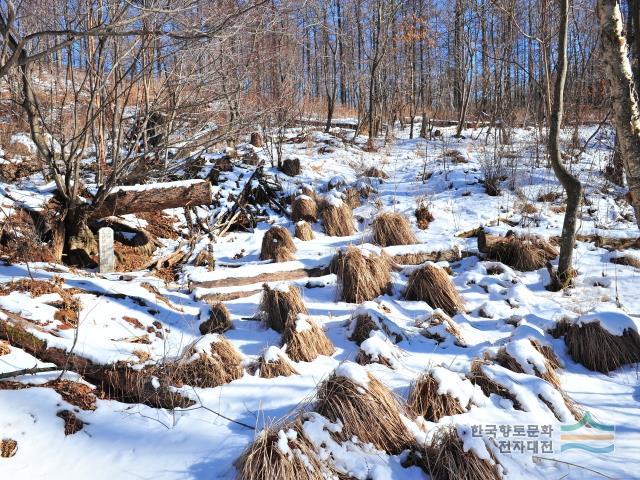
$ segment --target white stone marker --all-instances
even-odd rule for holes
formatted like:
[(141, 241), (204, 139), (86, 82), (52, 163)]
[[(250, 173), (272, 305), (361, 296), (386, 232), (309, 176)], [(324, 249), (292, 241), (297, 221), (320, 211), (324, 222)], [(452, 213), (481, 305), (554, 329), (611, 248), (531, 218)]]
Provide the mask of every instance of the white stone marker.
[(113, 243), (114, 241), (114, 230), (108, 227), (99, 228), (98, 234), (99, 256), (99, 273), (109, 273), (115, 271), (115, 260)]

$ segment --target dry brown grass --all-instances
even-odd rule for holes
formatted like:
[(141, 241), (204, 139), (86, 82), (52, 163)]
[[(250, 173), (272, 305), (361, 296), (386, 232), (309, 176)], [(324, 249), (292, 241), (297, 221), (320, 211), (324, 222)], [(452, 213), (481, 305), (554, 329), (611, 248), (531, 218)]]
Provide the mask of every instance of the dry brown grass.
[[(294, 420), (273, 425), (258, 433), (253, 441), (242, 454), (235, 463), (238, 472), (237, 480), (324, 480), (333, 476), (331, 471), (321, 463), (315, 453), (314, 446), (303, 436), (302, 422), (299, 418)], [(279, 445), (283, 438), (287, 440), (288, 450), (283, 452)]]
[(442, 394), (438, 393), (439, 385), (438, 381), (428, 372), (420, 375), (411, 385), (408, 400), (408, 407), (414, 415), (423, 417), (427, 420), (433, 422), (438, 422), (442, 417), (464, 413), (465, 409), (460, 404), (456, 398), (449, 394)]
[(355, 323), (351, 336), (348, 339), (355, 342), (359, 345), (370, 337), (372, 331), (380, 329), (377, 324), (370, 315), (366, 314), (361, 314), (353, 318), (351, 322)]
[(610, 260), (611, 263), (620, 265), (630, 266), (640, 270), (640, 258), (633, 255), (628, 254), (626, 255), (612, 257)]
[(286, 326), (290, 323), (294, 323), (299, 313), (308, 314), (299, 288), (289, 285), (287, 289), (281, 287), (271, 288), (266, 283), (263, 287), (263, 291), (261, 299), (260, 308), (267, 326), (282, 334)]
[(384, 212), (377, 214), (372, 223), (372, 230), (374, 243), (383, 247), (397, 245), (409, 245), (419, 243), (413, 231), (410, 223), (407, 217), (401, 213), (393, 212)]
[(469, 380), (474, 384), (478, 385), (482, 390), (484, 394), (488, 397), (492, 394), (495, 394), (507, 399), (511, 400), (515, 409), (522, 410), (522, 407), (515, 395), (506, 388), (486, 375), (481, 367), (490, 363), (486, 360), (476, 359), (471, 362), (470, 373), (468, 376)]
[(175, 362), (169, 363), (160, 367), (161, 374), (159, 376), (161, 382), (166, 381), (167, 384), (176, 386), (187, 385), (195, 387), (210, 388), (226, 384), (243, 376), (242, 358), (233, 345), (221, 335), (216, 340), (210, 343), (210, 352), (197, 351), (192, 347), (188, 347), (181, 358)]
[(493, 260), (501, 262), (519, 271), (531, 271), (544, 268), (548, 261), (554, 258), (558, 255), (557, 249), (548, 242), (542, 239), (531, 236), (518, 237), (512, 232), (508, 232), (506, 238), (487, 238), (483, 230), (478, 231), (478, 249)]
[(452, 163), (457, 164), (468, 163), (468, 160), (464, 153), (458, 150), (453, 149), (451, 150), (447, 150), (444, 154), (444, 156), (450, 158)]
[(315, 200), (311, 197), (306, 195), (300, 195), (293, 200), (291, 206), (291, 218), (294, 223), (302, 220), (313, 223), (317, 221), (318, 211), (318, 207)]
[(416, 218), (418, 228), (422, 230), (428, 229), (429, 224), (435, 219), (429, 209), (428, 205), (424, 203), (420, 203), (417, 207), (414, 213)]
[(9, 458), (14, 456), (18, 450), (18, 446), (17, 442), (13, 439), (8, 438), (0, 439), (0, 457), (5, 458)]
[(339, 236), (339, 237), (352, 235), (355, 231), (353, 224), (352, 208), (345, 202), (332, 200), (331, 202), (323, 201), (320, 210), (320, 215), (325, 233), (331, 236)]
[[(261, 378), (266, 378), (268, 379), (282, 376), (284, 377), (299, 374), (295, 368), (291, 363), (286, 353), (282, 350), (278, 349), (277, 354), (271, 350), (278, 347), (272, 347), (266, 350), (260, 357), (254, 366), (255, 370)], [(266, 357), (268, 353), (269, 358)]]
[(343, 428), (337, 436), (343, 441), (349, 440), (354, 436), (364, 443), (371, 443), (377, 448), (392, 454), (398, 454), (404, 450), (411, 447), (415, 444), (414, 438), (405, 425), (401, 417), (405, 409), (393, 393), (373, 376), (368, 374), (368, 384), (363, 386), (345, 377), (334, 374), (318, 386), (317, 399), (314, 410), (333, 422), (341, 421)]
[(62, 410), (57, 412), (56, 416), (62, 419), (64, 423), (64, 432), (65, 436), (72, 435), (80, 431), (84, 426), (86, 424), (76, 417), (73, 411), (67, 410)]
[(331, 356), (335, 352), (335, 348), (326, 335), (323, 329), (312, 319), (303, 315), (299, 315), (295, 320), (288, 322), (285, 326), (282, 337), (282, 341), (290, 358), (296, 362), (301, 361), (310, 362), (321, 355)]
[(307, 221), (302, 220), (297, 222), (295, 226), (295, 237), (303, 241), (314, 240), (315, 236), (311, 226)]
[(433, 264), (428, 263), (413, 271), (409, 277), (407, 283), (407, 287), (404, 293), (404, 297), (408, 300), (413, 300), (424, 301), (434, 308), (440, 308), (450, 315), (454, 315), (459, 312), (464, 311), (464, 301), (457, 291), (445, 270)]
[(376, 364), (384, 365), (386, 367), (390, 369), (395, 369), (396, 365), (393, 358), (389, 358), (381, 353), (380, 353), (373, 357), (361, 348), (356, 352), (355, 362), (361, 365)]
[(339, 251), (334, 257), (331, 263), (330, 270), (337, 275), (339, 283), (339, 295), (342, 300), (352, 303), (360, 303), (371, 300), (390, 291), (391, 284), (390, 267), (389, 261), (385, 257), (372, 254), (364, 255), (361, 250), (350, 245), (346, 251)]
[(623, 365), (640, 362), (640, 337), (635, 330), (625, 329), (622, 336), (613, 335), (602, 327), (599, 322), (592, 322), (581, 325), (562, 319), (550, 333), (557, 337), (564, 335), (564, 339), (569, 356), (576, 362), (581, 364), (590, 370), (605, 373), (618, 369)]
[(421, 458), (415, 459), (415, 463), (421, 467), (433, 480), (502, 480), (496, 464), (479, 458), (471, 451), (465, 452), (463, 443), (455, 426), (451, 425), (437, 427), (431, 438), (430, 444), (426, 448)]
[(360, 206), (361, 206), (361, 202), (360, 193), (357, 189), (353, 188), (347, 188), (344, 193), (345, 201), (352, 210)]
[[(559, 367), (559, 361), (552, 348), (548, 346), (544, 346), (535, 340), (530, 340), (532, 345), (538, 352), (542, 354), (545, 359), (545, 372), (540, 372), (536, 367), (532, 365), (535, 375), (553, 385), (556, 389), (561, 390), (561, 385), (560, 380), (556, 372)], [(509, 355), (503, 346), (497, 353), (494, 360), (499, 365), (517, 373), (525, 373), (524, 369), (516, 359)]]
[(6, 355), (10, 353), (11, 351), (11, 349), (9, 343), (2, 340), (0, 340), (0, 356)]
[(445, 339), (440, 333), (430, 330), (434, 327), (437, 327), (443, 325), (446, 332), (450, 335), (455, 338), (455, 344), (459, 346), (467, 346), (461, 334), (458, 324), (441, 310), (436, 310), (419, 326), (424, 327), (421, 334), (427, 338), (434, 340), (438, 343), (444, 343)]
[(293, 177), (299, 175), (301, 172), (301, 164), (299, 158), (290, 158), (284, 160), (280, 169), (285, 175)]
[(290, 234), (286, 228), (279, 226), (273, 226), (265, 234), (262, 241), (260, 256), (260, 260), (271, 260), (275, 262), (281, 262), (295, 260), (295, 253), (297, 249)]
[(221, 302), (216, 302), (210, 305), (208, 319), (200, 324), (199, 329), (201, 334), (203, 335), (215, 333), (223, 333), (228, 330), (233, 328), (230, 313), (226, 306)]
[(384, 179), (388, 179), (389, 175), (383, 170), (375, 167), (371, 167), (363, 171), (362, 175), (366, 177)]

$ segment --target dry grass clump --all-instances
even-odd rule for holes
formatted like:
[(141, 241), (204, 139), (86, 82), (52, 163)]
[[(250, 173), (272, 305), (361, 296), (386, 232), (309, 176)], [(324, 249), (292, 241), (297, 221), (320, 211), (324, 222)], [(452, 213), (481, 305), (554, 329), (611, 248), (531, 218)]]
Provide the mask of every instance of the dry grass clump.
[(417, 239), (413, 231), (410, 223), (407, 217), (401, 213), (393, 212), (385, 212), (377, 214), (372, 223), (373, 240), (376, 244), (384, 247), (396, 245), (408, 245), (418, 243)]
[(442, 394), (438, 393), (439, 383), (429, 371), (420, 375), (411, 385), (408, 400), (408, 408), (417, 416), (422, 416), (427, 420), (433, 422), (438, 422), (442, 417), (464, 413), (465, 410), (458, 400), (450, 394)]
[(450, 158), (452, 163), (457, 164), (466, 163), (470, 162), (469, 161), (462, 151), (458, 151), (460, 150), (450, 149), (452, 150), (447, 150), (444, 154), (444, 156)]
[(2, 340), (0, 340), (0, 356), (6, 355), (10, 353), (11, 351), (10, 345), (6, 342)]
[(554, 258), (558, 255), (557, 249), (547, 241), (531, 236), (518, 237), (512, 231), (508, 232), (505, 238), (488, 238), (482, 229), (478, 233), (478, 249), (492, 259), (503, 263), (519, 271), (532, 271), (545, 267), (548, 261)]
[(363, 172), (363, 176), (372, 178), (387, 179), (389, 178), (389, 176), (384, 170), (374, 167), (370, 167)]
[(378, 324), (375, 321), (369, 314), (362, 314), (354, 317), (351, 321), (353, 325), (352, 333), (348, 340), (353, 341), (359, 345), (370, 337), (372, 331), (379, 330)]
[(230, 313), (226, 306), (221, 302), (214, 302), (210, 307), (208, 319), (200, 324), (199, 329), (202, 335), (218, 333), (223, 333), (228, 330), (233, 328)]
[(316, 404), (314, 410), (321, 415), (333, 422), (341, 421), (343, 428), (338, 435), (342, 441), (350, 440), (354, 436), (364, 443), (371, 443), (378, 449), (383, 450), (391, 454), (397, 454), (414, 445), (415, 440), (403, 422), (401, 416), (404, 412), (404, 408), (390, 390), (370, 374), (366, 373), (368, 380), (367, 385), (362, 385), (344, 376), (340, 376), (334, 373), (318, 387)]
[(468, 376), (469, 380), (474, 384), (478, 385), (482, 390), (484, 394), (488, 397), (493, 393), (509, 400), (513, 403), (513, 407), (518, 410), (522, 410), (522, 406), (512, 392), (485, 374), (482, 367), (490, 362), (486, 360), (476, 359), (471, 362), (470, 373)]
[(447, 333), (455, 338), (455, 344), (459, 346), (466, 346), (466, 343), (463, 338), (458, 324), (441, 310), (435, 310), (426, 320), (420, 323), (419, 327), (425, 327), (420, 333), (427, 338), (434, 340), (439, 344), (445, 341), (445, 338), (433, 328), (443, 325), (446, 332)]
[(339, 251), (331, 261), (330, 271), (337, 275), (340, 287), (339, 294), (342, 300), (352, 303), (360, 303), (371, 300), (390, 291), (391, 286), (390, 265), (388, 260), (382, 256), (372, 254), (364, 255), (361, 250), (350, 245), (346, 251)]
[(330, 200), (324, 200), (321, 205), (320, 216), (326, 234), (332, 236), (347, 236), (352, 235), (355, 231), (353, 224), (352, 208), (345, 202), (333, 196)]
[(295, 237), (303, 241), (314, 240), (315, 236), (311, 226), (307, 221), (301, 220), (296, 223), (295, 228)]
[(292, 209), (291, 218), (294, 223), (302, 220), (313, 223), (313, 222), (317, 221), (318, 211), (318, 207), (315, 200), (311, 197), (306, 195), (299, 195), (292, 201), (291, 208)]
[(279, 333), (283, 333), (286, 326), (290, 323), (294, 323), (299, 313), (308, 314), (307, 310), (298, 287), (283, 284), (272, 288), (264, 283), (260, 306), (266, 325)]
[(417, 207), (414, 213), (416, 218), (418, 228), (422, 230), (428, 229), (429, 224), (435, 219), (429, 209), (428, 205), (425, 203), (420, 203)]
[[(238, 470), (237, 480), (324, 480), (332, 477), (331, 472), (318, 459), (312, 444), (303, 436), (302, 420), (296, 419), (289, 422), (269, 427), (257, 434), (252, 444), (248, 446), (236, 462), (235, 465)], [(285, 441), (288, 448), (280, 448)]]
[(254, 367), (256, 372), (260, 377), (269, 379), (284, 376), (284, 377), (299, 374), (289, 360), (289, 358), (283, 349), (272, 346), (265, 350), (256, 363)]
[(424, 454), (421, 458), (415, 459), (415, 463), (421, 467), (433, 480), (502, 480), (496, 464), (480, 458), (471, 451), (464, 452), (464, 443), (460, 437), (455, 426), (451, 425), (439, 426), (431, 438), (431, 442), (426, 448)]
[[(560, 365), (559, 360), (551, 347), (541, 345), (537, 340), (530, 340), (531, 344), (538, 352), (542, 354), (545, 359), (545, 371), (541, 372), (534, 366), (532, 366), (536, 376), (546, 381), (560, 391), (561, 385), (560, 380), (556, 372)], [(505, 347), (501, 347), (497, 353), (494, 360), (497, 364), (514, 372), (519, 373), (525, 373), (523, 367), (517, 360), (507, 353)]]
[(161, 367), (162, 375), (168, 383), (176, 386), (187, 385), (195, 387), (210, 388), (225, 384), (242, 377), (243, 373), (242, 358), (233, 345), (221, 335), (210, 343), (210, 352), (205, 352), (193, 347), (188, 347), (181, 358), (175, 362)]
[(310, 362), (321, 355), (331, 356), (335, 352), (335, 348), (326, 335), (324, 331), (316, 322), (303, 314), (299, 314), (295, 321), (288, 322), (285, 326), (282, 337), (282, 342), (290, 358), (296, 362), (301, 361)]
[(408, 300), (413, 300), (424, 301), (434, 308), (439, 308), (445, 311), (449, 315), (454, 315), (459, 312), (464, 311), (464, 302), (449, 277), (445, 270), (431, 263), (428, 263), (413, 271), (409, 277), (407, 283), (407, 287), (404, 293), (404, 297)]
[(65, 436), (72, 435), (78, 432), (84, 427), (85, 423), (76, 417), (75, 413), (69, 410), (62, 410), (57, 412), (56, 416), (62, 419), (64, 423), (64, 432)]
[(205, 248), (203, 248), (198, 252), (193, 261), (193, 266), (206, 267), (209, 271), (213, 271), (215, 268), (215, 257), (213, 253), (213, 248), (212, 244), (208, 244)]
[(0, 457), (4, 458), (8, 458), (13, 457), (17, 453), (18, 447), (17, 441), (9, 438), (5, 438), (0, 440)]
[(351, 209), (354, 209), (361, 206), (361, 202), (360, 193), (356, 188), (347, 188), (344, 192), (344, 201), (348, 204)]
[(625, 329), (622, 336), (616, 336), (604, 329), (599, 322), (592, 322), (581, 325), (562, 319), (551, 333), (557, 337), (564, 335), (564, 339), (569, 356), (576, 362), (591, 370), (606, 373), (617, 369), (623, 365), (640, 362), (640, 337), (636, 331), (631, 329)]
[(260, 260), (272, 260), (275, 262), (281, 262), (294, 260), (297, 249), (290, 234), (286, 228), (279, 226), (273, 226), (265, 234), (262, 241), (260, 256)]
[(621, 265), (630, 266), (635, 268), (640, 269), (640, 258), (636, 256), (627, 254), (627, 255), (618, 256), (610, 258), (610, 262), (614, 264)]
[(298, 176), (301, 172), (301, 163), (299, 158), (290, 158), (283, 161), (280, 169), (285, 175), (290, 176)]

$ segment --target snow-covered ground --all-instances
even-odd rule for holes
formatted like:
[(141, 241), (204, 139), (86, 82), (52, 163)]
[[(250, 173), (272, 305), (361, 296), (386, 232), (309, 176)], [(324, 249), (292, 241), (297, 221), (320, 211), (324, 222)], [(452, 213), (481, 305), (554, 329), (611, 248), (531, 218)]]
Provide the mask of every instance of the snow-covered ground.
[[(440, 263), (451, 268), (454, 283), (466, 303), (469, 312), (455, 315), (465, 347), (447, 337), (441, 344), (422, 335), (420, 323), (433, 312), (427, 303), (404, 300), (401, 295), (412, 267), (393, 273), (393, 292), (361, 306), (338, 301), (335, 275), (293, 282), (300, 286), (310, 315), (321, 325), (336, 348), (334, 355), (295, 365), (299, 374), (265, 380), (246, 371), (242, 378), (216, 388), (181, 387), (180, 391), (196, 402), (189, 408), (168, 410), (98, 398), (95, 410), (73, 408), (53, 388), (0, 389), (0, 439), (12, 438), (19, 443), (16, 456), (0, 459), (0, 478), (185, 479), (234, 478), (234, 463), (257, 431), (313, 400), (315, 387), (341, 364), (347, 375), (358, 375), (357, 368), (348, 368), (360, 347), (349, 339), (349, 320), (358, 308), (380, 315), (401, 340), (395, 344), (379, 331), (366, 347), (392, 357), (392, 369), (376, 363), (363, 367), (405, 400), (411, 383), (421, 373), (432, 368), (443, 390), (472, 404), (465, 413), (441, 419), (440, 424), (456, 423), (468, 446), (478, 453), (489, 445), (508, 479), (640, 478), (640, 383), (636, 365), (628, 365), (607, 375), (590, 371), (569, 359), (563, 339), (554, 339), (546, 330), (563, 317), (589, 322), (597, 318), (610, 330), (640, 327), (640, 269), (609, 263), (615, 253), (580, 240), (573, 255), (578, 273), (574, 287), (560, 293), (547, 291), (548, 271), (518, 272), (504, 266), (498, 275), (477, 253), (476, 239), (461, 235), (483, 225), (489, 233), (503, 234), (509, 229), (546, 237), (558, 236), (562, 225), (561, 198), (552, 202), (538, 201), (538, 195), (562, 192), (535, 143), (532, 130), (515, 130), (512, 146), (494, 148), (492, 135), (486, 145), (483, 131), (466, 131), (467, 139), (454, 139), (446, 128), (444, 139), (409, 139), (406, 130), (376, 152), (364, 152), (364, 138), (353, 144), (334, 135), (312, 132), (307, 142), (285, 144), (284, 154), (300, 158), (303, 174), (291, 178), (271, 169), (283, 181), (284, 193), (294, 194), (303, 183), (321, 192), (339, 175), (348, 187), (370, 182), (375, 191), (354, 212), (358, 233), (348, 237), (326, 237), (320, 224), (314, 224), (315, 240), (296, 242), (296, 260), (283, 268), (291, 270), (326, 265), (337, 249), (353, 244), (377, 252), (367, 225), (379, 210), (398, 211), (409, 216), (420, 244), (385, 248), (389, 255), (457, 250), (469, 254), (460, 260)], [(251, 277), (283, 267), (259, 261), (262, 236), (274, 224), (295, 229), (289, 217), (273, 213), (251, 233), (231, 232), (212, 246), (218, 267), (211, 273), (204, 267), (184, 266), (179, 281), (169, 284), (140, 272), (122, 278), (121, 274), (103, 275), (44, 264), (0, 265), (0, 280), (64, 278), (65, 287), (77, 288), (82, 308), (77, 329), (63, 327), (55, 317), (57, 293), (34, 298), (17, 290), (0, 298), (0, 315), (16, 314), (30, 321), (29, 331), (52, 347), (64, 348), (100, 364), (137, 360), (143, 351), (151, 362), (175, 357), (200, 337), (198, 326), (208, 306), (200, 299), (223, 288), (187, 288), (198, 283), (234, 277)], [(500, 396), (487, 397), (465, 379), (472, 361), (505, 346), (512, 356), (535, 365), (538, 358), (528, 339), (551, 346), (561, 360), (560, 379), (564, 391), (599, 423), (615, 426), (614, 452), (597, 453), (576, 449), (561, 452), (560, 426), (576, 423), (555, 390), (533, 375), (515, 373), (497, 366), (490, 371), (517, 396), (522, 411)], [(640, 235), (628, 204), (621, 199), (623, 190), (607, 181), (601, 173), (613, 142), (607, 131), (599, 132), (579, 161), (569, 165), (583, 180), (588, 201), (582, 206), (578, 235), (635, 239)], [(316, 447), (330, 449), (335, 461), (357, 479), (418, 479), (427, 477), (418, 467), (402, 468), (403, 455), (392, 456), (365, 446), (332, 445), (328, 440)], [(261, 295), (255, 294), (226, 302), (235, 327), (224, 334), (250, 364), (269, 347), (280, 344), (280, 335), (254, 319)], [(531, 430), (551, 425), (553, 444), (550, 452), (501, 453), (491, 441), (483, 442), (468, 432), (496, 428), (498, 443), (506, 426)], [(19, 202), (34, 208), (51, 196), (51, 189), (35, 176), (21, 185), (0, 184), (2, 215), (9, 214)], [(503, 164), (502, 195), (487, 196), (483, 184), (482, 162), (501, 155)], [(47, 365), (14, 346), (8, 354), (0, 356), (0, 372)], [(76, 434), (65, 436), (62, 419), (55, 414), (62, 409), (73, 410), (86, 425)], [(435, 219), (426, 230), (417, 229), (414, 211), (419, 202), (427, 203)], [(214, 191), (224, 197), (239, 186), (238, 169), (221, 175), (223, 179)], [(59, 377), (60, 371), (11, 379), (39, 385)], [(424, 439), (436, 424), (409, 419), (418, 439)], [(317, 437), (327, 428), (323, 418), (311, 417), (304, 428)], [(362, 172), (373, 165), (390, 175), (387, 180), (366, 179)], [(450, 151), (455, 149), (466, 162), (453, 163)], [(583, 142), (594, 132), (590, 127), (580, 131)], [(69, 370), (63, 377), (78, 381), (78, 375)], [(210, 212), (200, 207), (197, 214), (205, 219)], [(153, 284), (161, 296), (156, 295), (145, 283)], [(184, 221), (182, 212), (168, 211)]]

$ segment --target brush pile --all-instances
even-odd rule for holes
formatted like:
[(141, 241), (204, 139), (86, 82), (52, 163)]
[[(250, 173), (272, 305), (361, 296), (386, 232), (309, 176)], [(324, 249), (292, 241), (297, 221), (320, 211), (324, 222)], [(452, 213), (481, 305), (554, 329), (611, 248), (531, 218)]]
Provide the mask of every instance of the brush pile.
[(350, 303), (360, 303), (371, 300), (390, 291), (391, 285), (390, 265), (388, 260), (383, 256), (370, 253), (366, 255), (358, 248), (349, 245), (346, 251), (340, 251), (334, 256), (329, 270), (337, 275), (339, 284), (339, 298)]
[(291, 236), (286, 228), (279, 226), (273, 226), (265, 234), (262, 241), (260, 256), (260, 260), (271, 260), (275, 262), (283, 262), (293, 260), (295, 260), (296, 247)]
[(408, 300), (426, 301), (432, 308), (441, 309), (449, 315), (454, 315), (465, 310), (464, 302), (454, 286), (445, 270), (431, 263), (427, 263), (422, 266), (414, 270), (410, 275), (407, 282), (407, 287), (404, 293), (404, 297)]
[(384, 212), (377, 214), (372, 223), (373, 239), (374, 243), (383, 247), (398, 245), (409, 245), (419, 243), (413, 231), (410, 223), (407, 217), (401, 213), (393, 212)]

